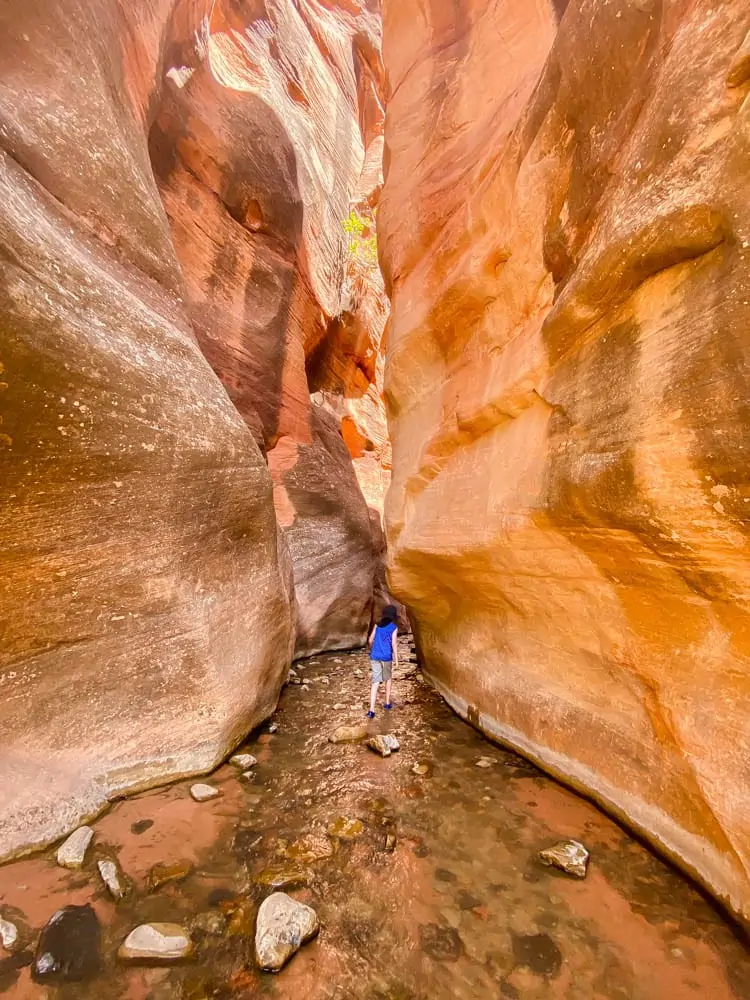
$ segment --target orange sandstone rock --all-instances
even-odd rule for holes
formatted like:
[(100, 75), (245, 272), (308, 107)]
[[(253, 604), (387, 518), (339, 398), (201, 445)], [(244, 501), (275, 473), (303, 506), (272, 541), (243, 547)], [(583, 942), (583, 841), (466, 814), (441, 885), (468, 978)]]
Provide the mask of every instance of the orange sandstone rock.
[(457, 709), (625, 819), (690, 871), (741, 919), (750, 920), (750, 652), (747, 448), (748, 341), (750, 270), (748, 7), (746, 3), (598, 2), (395, 0), (385, 6), (384, 47), (390, 94), (386, 133), (386, 179), (379, 216), (381, 255), (393, 296), (386, 389), (393, 438), (394, 478), (388, 513), (391, 585), (409, 609), (427, 669)]
[[(370, 535), (368, 504), (381, 512), (386, 482), (381, 460), (387, 435), (382, 398), (382, 360), (378, 363), (387, 302), (378, 266), (351, 249), (344, 225), (353, 206), (376, 205), (381, 182), (382, 134), (380, 17), (361, 2), (297, 5), (287, 0), (273, 0), (245, 6), (218, 0), (198, 34), (188, 32), (170, 49), (163, 97), (150, 137), (151, 156), (187, 286), (189, 311), (202, 349), (267, 456), (274, 481), (276, 508), (290, 551), (300, 615), (297, 656), (362, 642), (369, 623), (376, 555)], [(340, 439), (351, 442), (350, 424), (364, 440), (363, 446), (349, 445), (357, 476)]]
[[(326, 644), (329, 625), (340, 645), (355, 642), (368, 628), (374, 566), (369, 515), (344, 444), (336, 409), (349, 384), (311, 406), (306, 363), (343, 311), (345, 238), (341, 223), (363, 188), (377, 195), (373, 164), (378, 138), (378, 18), (356, 2), (315, 6), (316, 14), (289, 1), (241, 5), (203, 0), (157, 0), (145, 5), (112, 0), (53, 0), (44, 4), (11, 2), (0, 10), (0, 472), (3, 489), (0, 678), (0, 857), (55, 839), (123, 791), (214, 766), (249, 728), (272, 712), (296, 642), (297, 594), (303, 651)], [(371, 376), (356, 398), (372, 396)], [(379, 331), (365, 345), (378, 349)]]

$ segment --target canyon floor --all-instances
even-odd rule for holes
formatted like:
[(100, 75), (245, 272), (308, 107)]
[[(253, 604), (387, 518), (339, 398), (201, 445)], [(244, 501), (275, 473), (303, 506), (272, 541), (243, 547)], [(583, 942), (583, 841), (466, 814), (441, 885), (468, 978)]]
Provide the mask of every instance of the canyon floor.
[[(249, 780), (228, 763), (204, 780), (221, 791), (216, 799), (194, 802), (188, 780), (121, 801), (92, 823), (96, 837), (80, 872), (57, 867), (54, 849), (0, 868), (0, 913), (19, 926), (19, 948), (12, 956), (0, 950), (0, 992), (13, 1000), (202, 1000), (215, 997), (398, 1000), (504, 997), (543, 1000), (750, 1000), (750, 956), (728, 923), (694, 887), (594, 807), (510, 753), (492, 745), (453, 715), (409, 661), (405, 641), (390, 714), (380, 708), (368, 731), (397, 734), (402, 750), (383, 760), (360, 743), (331, 744), (327, 737), (339, 724), (364, 723), (369, 667), (366, 652), (323, 654), (296, 666), (302, 683), (286, 687), (275, 717), (276, 733), (263, 726), (241, 748), (259, 759)], [(101, 971), (91, 981), (52, 987), (32, 982), (30, 968), (39, 931), (58, 908), (90, 902), (101, 922)], [(315, 908), (322, 924), (319, 936), (300, 950), (279, 974), (260, 973), (253, 964), (253, 938), (257, 906), (274, 883)], [(195, 956), (184, 964), (155, 968), (121, 965), (116, 956), (118, 946), (133, 927), (146, 921), (170, 921), (190, 929)], [(570, 836), (583, 842), (592, 854), (586, 879), (580, 881), (538, 864), (538, 850)], [(100, 881), (95, 861), (115, 856), (128, 879), (130, 894), (115, 904)], [(155, 865), (158, 878), (172, 879), (153, 889)]]

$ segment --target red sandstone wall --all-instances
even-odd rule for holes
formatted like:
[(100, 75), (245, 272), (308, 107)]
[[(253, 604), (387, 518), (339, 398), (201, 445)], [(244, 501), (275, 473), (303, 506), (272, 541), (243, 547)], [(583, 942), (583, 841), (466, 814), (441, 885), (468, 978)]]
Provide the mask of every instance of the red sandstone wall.
[(384, 187), (380, 213), (381, 256), (393, 293), (386, 389), (393, 442), (394, 477), (388, 510), (391, 584), (409, 609), (429, 671), (457, 709), (622, 816), (694, 874), (740, 917), (750, 918), (750, 708), (747, 503), (749, 267), (750, 8), (739, 0), (646, 0), (636, 3), (569, 0), (563, 19), (547, 0), (387, 0), (384, 15), (384, 54), (389, 88)]
[[(200, 345), (269, 460), (278, 517), (291, 552), (299, 611), (297, 656), (363, 642), (370, 617), (375, 561), (367, 503), (382, 511), (383, 499), (381, 451), (386, 432), (377, 363), (387, 303), (377, 265), (356, 267), (343, 226), (353, 204), (378, 201), (382, 139), (380, 18), (362, 3), (295, 4), (287, 0), (239, 4), (226, 1), (214, 4), (199, 34), (188, 32), (168, 50), (163, 98), (149, 139), (154, 166), (187, 287), (188, 306)], [(375, 441), (366, 461), (352, 442), (355, 472), (340, 435), (350, 428)]]
[[(363, 189), (377, 197), (378, 20), (352, 3), (308, 10), (308, 5), (159, 0), (134, 4), (111, 0), (4, 3), (0, 12), (0, 521), (3, 555), (0, 579), (0, 857), (55, 838), (117, 793), (213, 766), (246, 731), (272, 711), (293, 651), (354, 642), (367, 628), (375, 567), (369, 515), (334, 411), (378, 398), (374, 375), (354, 392), (335, 386), (313, 407), (305, 367), (314, 349), (324, 342), (331, 367), (340, 363), (331, 324), (342, 310), (345, 265), (342, 220)], [(268, 55), (262, 82), (249, 86), (253, 36)], [(384, 316), (364, 346), (377, 352)], [(376, 282), (369, 299), (371, 316), (380, 309)]]

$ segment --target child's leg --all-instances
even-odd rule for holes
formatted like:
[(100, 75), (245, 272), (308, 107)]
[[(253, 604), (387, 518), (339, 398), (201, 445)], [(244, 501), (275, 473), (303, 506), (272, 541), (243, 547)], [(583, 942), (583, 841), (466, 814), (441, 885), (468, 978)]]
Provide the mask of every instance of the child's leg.
[(386, 682), (386, 696), (385, 700), (387, 705), (391, 705), (391, 687), (392, 681), (390, 677)]
[(378, 690), (379, 686), (379, 682), (373, 682), (371, 688), (370, 711), (374, 713), (375, 709)]

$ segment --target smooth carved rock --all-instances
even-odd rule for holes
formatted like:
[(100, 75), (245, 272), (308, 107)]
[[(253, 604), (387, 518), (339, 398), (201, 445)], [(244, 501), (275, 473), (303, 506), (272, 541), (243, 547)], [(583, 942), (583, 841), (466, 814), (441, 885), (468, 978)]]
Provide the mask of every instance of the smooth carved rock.
[(118, 958), (123, 961), (146, 964), (168, 964), (189, 957), (192, 951), (192, 943), (188, 931), (178, 924), (170, 923), (152, 923), (140, 925), (130, 932), (118, 950)]
[(64, 842), (57, 851), (57, 862), (60, 866), (73, 869), (82, 867), (85, 857), (94, 835), (94, 831), (91, 827), (83, 826), (72, 833)]
[(64, 983), (88, 981), (97, 975), (101, 966), (101, 934), (99, 921), (92, 907), (88, 904), (81, 906), (69, 905), (56, 912), (42, 930), (36, 950), (32, 967), (32, 978), (40, 984), (60, 985)]
[(213, 786), (203, 783), (195, 783), (190, 788), (190, 796), (197, 802), (204, 802), (217, 797), (220, 795), (220, 791)]
[(555, 867), (568, 874), (581, 879), (585, 878), (587, 871), (590, 854), (583, 844), (574, 840), (561, 842), (539, 852), (539, 860), (545, 865)]
[[(467, 0), (453, 7), (442, 0), (404, 0), (384, 4), (384, 49), (392, 90), (386, 123), (387, 175), (378, 210), (379, 250), (392, 300), (386, 392), (395, 458), (388, 513), (389, 581), (414, 622), (424, 668), (456, 709), (471, 719), (473, 707), (493, 735), (608, 806), (699, 880), (740, 918), (750, 925), (750, 791), (745, 734), (750, 693), (748, 584), (750, 557), (747, 479), (748, 415), (747, 337), (750, 132), (738, 124), (747, 111), (749, 9), (745, 0), (717, 5), (665, 3), (663, 17), (649, 17), (652, 4)], [(471, 110), (461, 95), (483, 94)]]
[(383, 757), (390, 756), (392, 752), (400, 750), (400, 744), (396, 737), (390, 734), (383, 735), (378, 735), (369, 739), (366, 744), (369, 748)]
[(256, 960), (263, 970), (278, 972), (299, 948), (319, 931), (319, 921), (316, 913), (312, 908), (294, 900), (284, 893), (274, 893), (262, 902), (258, 912), (255, 941)]
[[(44, 4), (43, 44), (39, 44), (39, 9), (20, 0), (5, 0), (0, 35), (0, 243), (3, 248), (0, 460), (4, 495), (3, 568), (0, 729), (0, 754), (6, 765), (0, 802), (0, 857), (55, 841), (71, 827), (71, 817), (93, 815), (118, 793), (174, 776), (206, 771), (223, 760), (243, 729), (257, 726), (272, 708), (289, 665), (293, 631), (292, 568), (279, 538), (269, 468), (250, 430), (198, 346), (193, 312), (149, 156), (149, 134), (167, 93), (181, 89), (167, 74), (181, 47), (192, 50), (185, 66), (214, 56), (225, 35), (220, 21), (211, 40), (208, 14), (230, 3), (133, 4), (102, 0), (84, 8), (77, 0), (50, 0)], [(235, 95), (240, 114), (258, 99), (212, 77), (217, 100), (207, 119), (219, 118), (218, 95)], [(262, 302), (270, 284), (284, 283), (283, 265), (273, 274), (255, 273), (253, 294)], [(224, 317), (207, 310), (202, 335), (224, 330)], [(269, 386), (281, 381), (282, 349), (264, 375)], [(270, 170), (258, 179), (275, 203), (275, 180)], [(250, 123), (254, 144), (278, 145), (277, 136), (258, 134)], [(319, 209), (337, 222), (341, 214), (324, 199)], [(246, 160), (243, 151), (229, 148), (222, 162)], [(197, 35), (207, 44), (196, 52)]]
[(198, 52), (194, 32), (183, 33), (168, 50), (171, 64), (190, 68), (189, 85), (167, 78), (151, 131), (149, 149), (187, 291), (186, 305), (200, 346), (268, 458), (277, 515), (292, 568), (298, 609), (296, 655), (363, 642), (368, 627), (377, 557), (368, 507), (374, 508), (379, 525), (390, 462), (382, 394), (383, 360), (379, 348), (389, 305), (378, 267), (351, 253), (343, 224), (354, 206), (376, 205), (381, 179), (384, 74), (380, 62), (380, 17), (364, 3), (307, 6), (302, 15), (291, 0), (278, 0), (272, 40), (260, 29), (256, 7), (223, 0), (196, 4), (206, 19)]

